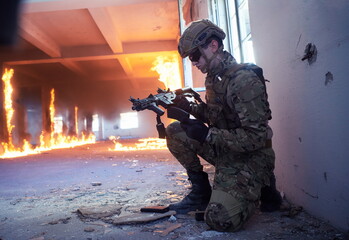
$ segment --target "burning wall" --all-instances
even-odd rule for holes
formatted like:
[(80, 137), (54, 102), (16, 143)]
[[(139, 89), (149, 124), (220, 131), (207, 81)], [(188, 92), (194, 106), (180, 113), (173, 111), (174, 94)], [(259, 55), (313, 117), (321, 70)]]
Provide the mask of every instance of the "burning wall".
[[(144, 98), (150, 93), (154, 93), (157, 87), (174, 89), (182, 87), (179, 67), (178, 54), (164, 56), (158, 56), (154, 62), (153, 68), (148, 71), (155, 71), (159, 76), (159, 81), (156, 80), (152, 90), (144, 89), (136, 91), (128, 86), (123, 86), (117, 81), (111, 81), (107, 84), (86, 83), (81, 85), (77, 81), (70, 85), (53, 83), (54, 89), (47, 84), (39, 86), (31, 86), (27, 83), (24, 87), (17, 83), (21, 81), (23, 86), (23, 79), (17, 81), (15, 96), (11, 80), (13, 80), (13, 69), (6, 69), (3, 78), (5, 103), (3, 120), (7, 123), (2, 133), (0, 157), (13, 156), (13, 152), (36, 152), (54, 148), (69, 147), (96, 141), (95, 137), (91, 135), (92, 121), (92, 114), (100, 114), (104, 127), (108, 119), (112, 119), (113, 130), (119, 130), (115, 120), (121, 112), (130, 112), (130, 103), (128, 99), (130, 95), (137, 95)], [(155, 125), (155, 113), (146, 111), (139, 114), (140, 118), (140, 129), (131, 131), (139, 132), (136, 134), (132, 133), (128, 135), (143, 137), (148, 136), (157, 136)], [(102, 134), (104, 139), (114, 134)], [(163, 119), (164, 123), (169, 124), (170, 120)]]
[[(30, 133), (24, 134), (22, 132), (26, 132), (23, 128), (23, 124), (25, 124), (25, 119), (27, 116), (22, 109), (18, 115), (17, 118), (22, 121), (20, 127), (21, 131), (16, 131), (19, 138), (16, 142), (13, 139), (15, 126), (14, 123), (15, 109), (13, 101), (13, 89), (11, 81), (14, 73), (14, 69), (5, 69), (2, 79), (3, 83), (3, 99), (4, 97), (3, 105), (4, 115), (3, 119), (6, 124), (3, 131), (4, 135), (3, 137), (4, 141), (0, 142), (1, 149), (0, 153), (0, 157), (4, 158), (9, 157), (23, 156), (24, 155), (33, 154), (53, 149), (71, 147), (78, 145), (95, 142), (94, 134), (78, 133), (68, 136), (61, 133), (64, 131), (57, 131), (56, 127), (55, 116), (56, 112), (55, 105), (55, 92), (52, 88), (50, 92), (48, 115), (44, 125), (45, 126), (40, 136), (40, 143), (36, 148), (30, 143), (31, 137), (27, 136)], [(77, 119), (74, 119), (73, 123), (77, 123)], [(20, 107), (16, 108), (20, 110)], [(76, 118), (77, 114), (75, 114)]]

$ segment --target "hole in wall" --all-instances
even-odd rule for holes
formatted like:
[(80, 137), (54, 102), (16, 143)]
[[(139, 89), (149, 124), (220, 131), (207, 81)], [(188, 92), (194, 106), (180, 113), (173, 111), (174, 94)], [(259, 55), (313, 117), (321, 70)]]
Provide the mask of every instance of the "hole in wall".
[(325, 84), (326, 86), (331, 83), (333, 82), (334, 78), (333, 79), (333, 74), (331, 72), (327, 72), (325, 76)]
[(304, 51), (304, 55), (302, 59), (301, 59), (302, 61), (307, 60), (310, 65), (316, 61), (317, 57), (317, 49), (315, 45), (311, 43), (308, 43), (306, 46), (306, 47)]

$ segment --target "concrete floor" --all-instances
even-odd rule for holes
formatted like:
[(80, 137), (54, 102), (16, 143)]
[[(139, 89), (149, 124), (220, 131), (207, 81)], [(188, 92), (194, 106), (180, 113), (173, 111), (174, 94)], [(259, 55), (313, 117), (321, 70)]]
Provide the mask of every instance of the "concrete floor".
[[(170, 154), (167, 150), (160, 150), (129, 152), (112, 152), (107, 150), (114, 145), (110, 142), (101, 142), (96, 144), (83, 146), (70, 149), (56, 150), (36, 155), (12, 159), (0, 159), (0, 240), (37, 240), (84, 239), (88, 240), (105, 239), (184, 239), (192, 240), (199, 239), (237, 239), (241, 240), (270, 239), (324, 239), (333, 240), (348, 239), (346, 234), (336, 229), (322, 221), (313, 217), (296, 207), (281, 212), (267, 213), (257, 212), (241, 231), (236, 233), (222, 233), (210, 230), (204, 222), (196, 221), (192, 215), (177, 215), (148, 223), (127, 225), (114, 225), (112, 219), (138, 212), (141, 207), (151, 205), (165, 205), (178, 200), (188, 191), (189, 184), (183, 169)], [(119, 213), (109, 218), (86, 219), (81, 217), (76, 211), (83, 208), (97, 209), (116, 206), (120, 209)], [(214, 168), (205, 163), (205, 168), (209, 173), (212, 181)]]

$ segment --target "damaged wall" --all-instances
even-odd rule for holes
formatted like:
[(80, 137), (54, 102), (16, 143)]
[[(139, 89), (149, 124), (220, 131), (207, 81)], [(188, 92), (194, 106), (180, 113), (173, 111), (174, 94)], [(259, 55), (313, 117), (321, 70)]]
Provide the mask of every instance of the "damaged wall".
[[(252, 36), (257, 64), (264, 68), (266, 78), (270, 80), (268, 88), (273, 115), (271, 123), (274, 131), (273, 145), (276, 152), (276, 171), (278, 186), (292, 202), (303, 206), (308, 211), (317, 216), (329, 221), (334, 225), (343, 229), (349, 230), (349, 188), (348, 184), (349, 166), (348, 162), (349, 154), (348, 148), (349, 144), (349, 109), (347, 105), (349, 86), (348, 76), (349, 48), (349, 2), (345, 0), (329, 1), (307, 0), (286, 1), (272, 0), (265, 1), (249, 0)], [(305, 55), (304, 51), (310, 42), (317, 47), (317, 56), (309, 59)]]

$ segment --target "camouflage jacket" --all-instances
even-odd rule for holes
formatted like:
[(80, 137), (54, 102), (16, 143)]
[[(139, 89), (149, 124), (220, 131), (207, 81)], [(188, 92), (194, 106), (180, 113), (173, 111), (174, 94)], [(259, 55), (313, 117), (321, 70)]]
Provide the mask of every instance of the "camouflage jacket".
[(246, 68), (235, 71), (232, 71), (237, 63), (230, 53), (224, 51), (224, 59), (219, 66), (213, 72), (209, 72), (205, 80), (206, 94), (206, 103), (192, 105), (192, 114), (197, 118), (202, 120), (210, 125), (210, 130), (207, 138), (207, 142), (225, 151), (246, 152), (254, 151), (264, 147), (266, 140), (271, 138), (271, 130), (267, 123), (271, 116), (265, 85), (252, 70)]

